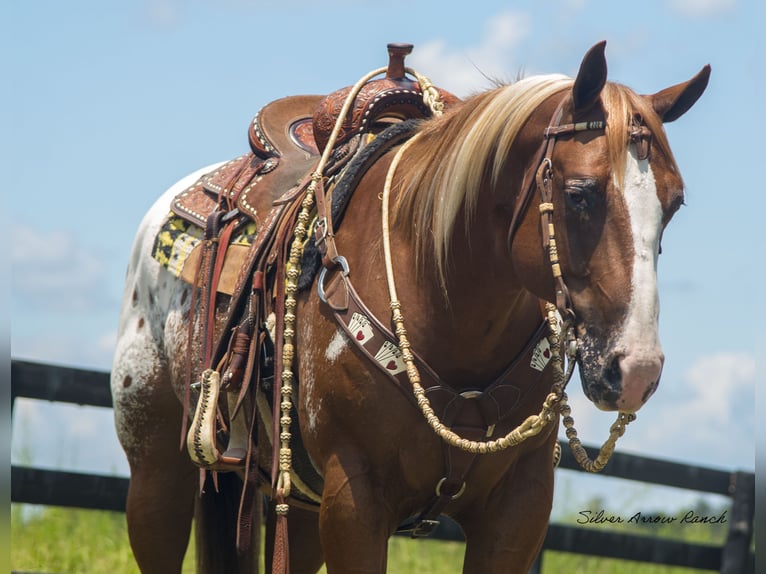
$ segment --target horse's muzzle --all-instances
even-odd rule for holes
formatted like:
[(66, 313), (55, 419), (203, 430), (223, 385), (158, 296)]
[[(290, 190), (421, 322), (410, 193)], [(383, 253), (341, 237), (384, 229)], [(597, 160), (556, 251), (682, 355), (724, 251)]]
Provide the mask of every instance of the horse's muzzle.
[(581, 370), (584, 391), (590, 400), (601, 410), (634, 413), (640, 409), (658, 387), (665, 357), (660, 349), (656, 351), (644, 353), (616, 353), (606, 360), (600, 373), (588, 373), (589, 368), (585, 367)]

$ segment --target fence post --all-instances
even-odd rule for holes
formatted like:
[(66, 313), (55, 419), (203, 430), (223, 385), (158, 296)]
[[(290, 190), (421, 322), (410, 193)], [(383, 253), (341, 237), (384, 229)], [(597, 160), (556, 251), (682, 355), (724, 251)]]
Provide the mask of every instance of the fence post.
[(738, 472), (731, 475), (730, 493), (733, 499), (732, 503), (729, 530), (726, 542), (722, 550), (721, 574), (747, 574), (753, 571), (750, 561), (750, 549), (753, 533), (753, 527), (755, 496), (755, 475), (750, 473)]

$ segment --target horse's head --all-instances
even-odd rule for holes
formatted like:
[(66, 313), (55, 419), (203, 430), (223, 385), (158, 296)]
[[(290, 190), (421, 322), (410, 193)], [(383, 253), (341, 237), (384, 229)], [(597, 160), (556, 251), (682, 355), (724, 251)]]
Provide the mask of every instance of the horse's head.
[[(648, 96), (640, 96), (623, 86), (607, 82), (603, 42), (587, 52), (574, 83), (550, 97), (530, 116), (516, 143), (538, 151), (532, 166), (527, 165), (525, 180), (532, 193), (541, 186), (538, 167), (550, 158), (550, 170), (543, 173), (553, 208), (553, 218), (563, 283), (554, 284), (547, 254), (540, 246), (541, 225), (536, 201), (532, 201), (517, 229), (513, 229), (512, 257), (519, 279), (538, 295), (554, 302), (556, 290), (569, 291), (559, 298), (573, 311), (581, 379), (587, 397), (603, 410), (637, 411), (657, 388), (665, 359), (658, 335), (659, 308), (656, 275), (661, 236), (674, 213), (684, 202), (683, 183), (661, 125), (679, 118), (695, 103), (706, 87), (710, 70), (707, 66), (691, 80)], [(546, 126), (566, 126), (558, 136), (554, 135), (540, 148), (540, 138)], [(573, 123), (594, 122), (581, 131), (574, 131)]]
[[(657, 263), (663, 230), (683, 201), (683, 183), (662, 125), (680, 117), (694, 104), (706, 88), (711, 68), (706, 67), (692, 79), (652, 95), (638, 95), (627, 87), (606, 81), (605, 42), (588, 51), (574, 80), (558, 75), (530, 77), (474, 96), (423, 127), (420, 147), (413, 146), (403, 191), (397, 205), (401, 227), (417, 239), (424, 254), (433, 244), (436, 267), (446, 294), (452, 250), (467, 252), (456, 269), (471, 271), (466, 289), (474, 294), (481, 291), (485, 308), (498, 309), (495, 296), (506, 302), (521, 300), (498, 287), (506, 283), (517, 293), (531, 293), (570, 311), (577, 338), (580, 370), (585, 393), (600, 409), (630, 412), (638, 410), (658, 386), (664, 359), (658, 335)], [(561, 265), (552, 265), (544, 241), (551, 216)], [(476, 279), (492, 261), (485, 281)], [(562, 280), (553, 280), (553, 267), (560, 269)], [(454, 225), (465, 215), (466, 226)]]

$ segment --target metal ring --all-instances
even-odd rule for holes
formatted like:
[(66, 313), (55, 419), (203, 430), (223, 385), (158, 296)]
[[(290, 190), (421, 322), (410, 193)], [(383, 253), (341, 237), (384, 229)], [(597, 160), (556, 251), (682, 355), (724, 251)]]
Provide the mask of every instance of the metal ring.
[[(320, 272), (317, 284), (317, 290), (319, 298), (323, 303), (327, 303), (326, 294), (324, 288), (324, 280), (329, 267), (323, 266)], [(337, 256), (332, 260), (336, 265), (340, 265), (343, 276), (348, 276), (350, 269), (346, 258), (342, 256)]]
[[(455, 500), (459, 498), (464, 492), (466, 488), (466, 482), (464, 481), (458, 492), (454, 495), (451, 496), (451, 500)], [(437, 496), (441, 496), (441, 492), (442, 486), (447, 479), (446, 475), (445, 477), (441, 478), (436, 487), (435, 491)]]

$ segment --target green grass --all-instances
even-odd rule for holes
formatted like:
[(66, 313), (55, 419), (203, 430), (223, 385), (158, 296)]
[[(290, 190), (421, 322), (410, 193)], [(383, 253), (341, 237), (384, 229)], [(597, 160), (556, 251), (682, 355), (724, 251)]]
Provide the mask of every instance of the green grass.
[[(138, 570), (133, 560), (129, 544), (124, 514), (112, 512), (49, 507), (40, 509), (13, 505), (11, 515), (11, 570), (23, 572), (43, 572), (68, 574), (81, 573), (136, 574)], [(408, 572), (449, 574), (461, 572), (463, 545), (457, 542), (417, 541), (396, 537), (389, 544), (389, 571), (400, 573)], [(183, 573), (194, 573), (193, 542), (188, 551)]]
[[(124, 514), (104, 511), (96, 511), (50, 507), (42, 509), (31, 509), (13, 505), (11, 524), (11, 570), (23, 572), (135, 574), (138, 570), (133, 560), (129, 545)], [(415, 541), (400, 537), (394, 537), (389, 544), (389, 571), (396, 573), (416, 572), (421, 573), (458, 574), (462, 569), (463, 543), (428, 540)], [(194, 570), (193, 546), (189, 548), (183, 574), (192, 574)]]
[(558, 574), (562, 573), (571, 574), (702, 574), (707, 571), (662, 565), (657, 565), (621, 560), (588, 557), (582, 555), (550, 551), (544, 554), (542, 574)]
[[(54, 507), (34, 508), (11, 505), (11, 567), (13, 571), (68, 574), (85, 573), (133, 574), (139, 572), (133, 561), (129, 545), (124, 514), (111, 512), (69, 509)], [(462, 570), (463, 543), (429, 540), (414, 540), (395, 536), (389, 543), (389, 572), (396, 574), (457, 574)], [(599, 574), (698, 574), (696, 570), (591, 557), (575, 554), (547, 551), (543, 557), (543, 574), (576, 573)], [(665, 537), (695, 542), (721, 545), (726, 535), (726, 525), (716, 529), (709, 526), (687, 526), (679, 528), (668, 525), (608, 525), (609, 529), (622, 528), (632, 534)], [(193, 550), (191, 547), (184, 568), (184, 574), (194, 572)], [(573, 518), (565, 524), (576, 524)]]
[(124, 514), (102, 511), (75, 510), (52, 507), (41, 509), (12, 505), (11, 516), (11, 570), (24, 572), (79, 573), (138, 573), (128, 542)]

